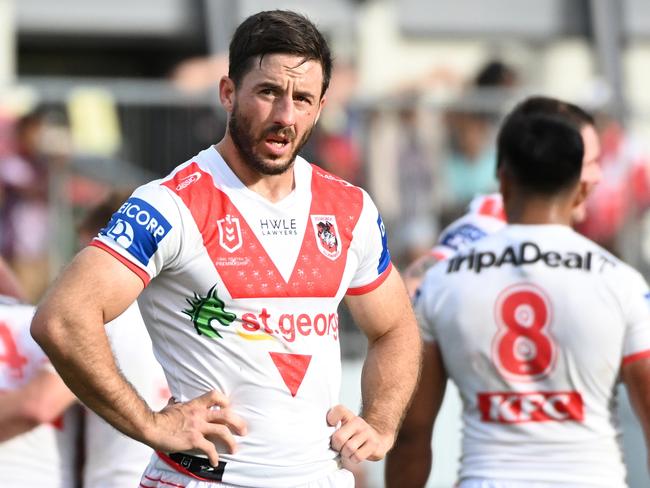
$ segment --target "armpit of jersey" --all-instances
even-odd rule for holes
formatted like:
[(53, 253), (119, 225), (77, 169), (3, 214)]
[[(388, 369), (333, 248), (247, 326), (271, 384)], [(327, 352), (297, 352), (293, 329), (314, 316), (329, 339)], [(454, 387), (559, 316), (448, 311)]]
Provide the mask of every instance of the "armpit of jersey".
[(158, 249), (158, 245), (171, 229), (171, 225), (156, 208), (142, 199), (135, 197), (131, 197), (117, 210), (106, 227), (102, 228), (99, 234), (113, 241), (126, 251), (146, 268), (151, 258)]

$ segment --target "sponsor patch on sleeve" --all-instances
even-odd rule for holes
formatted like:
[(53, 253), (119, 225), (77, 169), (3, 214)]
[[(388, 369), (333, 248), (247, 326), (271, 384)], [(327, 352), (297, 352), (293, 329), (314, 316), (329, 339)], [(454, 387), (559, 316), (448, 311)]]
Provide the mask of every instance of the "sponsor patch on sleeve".
[(157, 250), (159, 244), (171, 229), (169, 222), (152, 206), (140, 198), (132, 197), (115, 212), (107, 226), (100, 230), (100, 235), (110, 238), (127, 251), (146, 267), (153, 255)]
[(378, 268), (378, 274), (382, 274), (386, 270), (390, 263), (391, 259), (390, 254), (387, 243), (387, 233), (383, 222), (380, 214), (378, 214), (377, 223), (380, 232), (382, 244), (382, 252), (379, 261)]
[(443, 235), (439, 243), (457, 251), (465, 248), (469, 244), (479, 240), (486, 236), (488, 234), (479, 228), (471, 224), (464, 224)]

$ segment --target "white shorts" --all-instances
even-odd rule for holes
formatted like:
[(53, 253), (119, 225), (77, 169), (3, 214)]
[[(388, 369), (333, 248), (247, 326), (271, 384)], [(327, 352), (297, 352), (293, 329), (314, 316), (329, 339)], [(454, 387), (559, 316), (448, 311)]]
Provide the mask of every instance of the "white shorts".
[[(163, 461), (154, 453), (141, 479), (139, 487), (142, 488), (251, 488), (220, 482), (213, 482), (200, 480), (175, 470)], [(344, 469), (340, 469), (321, 479), (297, 486), (292, 488), (354, 488), (355, 484), (354, 477), (350, 471)]]
[(503, 480), (476, 478), (469, 478), (459, 481), (455, 488), (594, 488), (594, 485), (579, 484), (571, 483), (552, 483), (546, 482), (524, 481)]

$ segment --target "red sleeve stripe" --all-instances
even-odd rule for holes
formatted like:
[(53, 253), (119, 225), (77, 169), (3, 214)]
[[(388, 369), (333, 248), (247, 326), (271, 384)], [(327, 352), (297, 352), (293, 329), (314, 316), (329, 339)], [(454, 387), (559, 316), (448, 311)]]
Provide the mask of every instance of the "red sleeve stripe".
[(639, 352), (626, 356), (624, 356), (622, 360), (622, 364), (623, 366), (631, 363), (638, 360), (650, 357), (650, 350), (646, 350), (644, 351)]
[(143, 281), (145, 287), (149, 284), (150, 278), (147, 272), (130, 261), (116, 251), (111, 248), (99, 240), (95, 239), (88, 245), (96, 247), (105, 251), (109, 253), (133, 272)]
[(158, 457), (163, 461), (169, 466), (175, 470), (181, 473), (201, 481), (211, 481), (207, 479), (200, 477), (186, 469), (182, 466), (174, 461), (162, 452), (155, 451)]
[(364, 286), (355, 288), (349, 288), (345, 294), (355, 296), (362, 295), (368, 293), (372, 291), (378, 287), (386, 280), (390, 273), (393, 266), (391, 261), (388, 266), (380, 276), (374, 281)]

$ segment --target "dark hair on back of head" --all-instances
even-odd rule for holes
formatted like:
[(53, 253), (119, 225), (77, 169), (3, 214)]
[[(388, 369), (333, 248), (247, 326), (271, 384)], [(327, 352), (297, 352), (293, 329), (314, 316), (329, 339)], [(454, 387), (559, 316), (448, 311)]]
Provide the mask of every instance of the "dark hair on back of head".
[(526, 114), (515, 111), (506, 118), (499, 132), (497, 140), (497, 152), (498, 164), (511, 175), (520, 186), (530, 193), (549, 196), (558, 194), (576, 184), (580, 177), (584, 149), (581, 134), (576, 127), (557, 115), (539, 114)]
[(302, 15), (291, 11), (281, 10), (259, 12), (245, 19), (237, 28), (230, 43), (229, 52), (229, 71), (228, 76), (238, 85), (250, 69), (255, 58), (259, 56), (261, 61), (266, 54), (289, 54), (303, 57), (304, 61), (315, 60), (321, 64), (323, 72), (323, 79), (321, 97), (325, 94), (331, 78), (332, 62), (329, 46), (321, 33), (311, 21)]
[(544, 114), (559, 117), (572, 125), (579, 130), (588, 125), (595, 125), (594, 117), (578, 106), (574, 104), (550, 97), (540, 96), (534, 96), (526, 99), (515, 107), (512, 114), (518, 113), (531, 115), (534, 114)]

